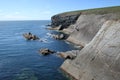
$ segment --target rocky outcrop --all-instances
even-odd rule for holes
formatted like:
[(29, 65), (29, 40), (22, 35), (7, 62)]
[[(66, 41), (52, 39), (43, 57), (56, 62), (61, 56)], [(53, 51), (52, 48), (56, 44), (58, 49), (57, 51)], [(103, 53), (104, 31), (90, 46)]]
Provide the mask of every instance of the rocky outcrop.
[[(118, 14), (108, 13), (110, 14), (101, 14), (103, 15), (99, 14), (95, 15), (97, 14), (83, 14), (79, 15), (79, 18), (77, 19), (75, 24), (72, 24), (68, 26), (66, 26), (68, 25), (64, 26), (63, 31), (64, 32), (69, 34), (70, 36), (66, 39), (69, 41), (76, 44), (84, 47), (84, 46), (90, 42), (99, 30), (104, 23), (105, 21), (109, 20), (116, 19)], [(56, 29), (60, 29), (60, 28), (62, 24), (61, 22), (60, 25), (56, 27)], [(57, 21), (56, 19), (55, 24)], [(51, 21), (54, 22), (54, 21), (55, 20)], [(64, 24), (66, 24), (65, 22)], [(59, 21), (58, 22), (59, 24)]]
[(56, 35), (58, 34), (55, 35), (54, 33), (53, 38), (60, 40), (65, 39), (65, 35), (64, 34), (60, 34)]
[(37, 36), (32, 34), (33, 33), (28, 32), (30, 33), (27, 33), (23, 34), (24, 38), (28, 40), (38, 40), (40, 38), (38, 37)]
[(66, 59), (71, 59), (72, 60), (76, 58), (80, 50), (71, 50), (73, 51), (62, 52), (61, 51), (58, 55), (63, 58)]
[(47, 48), (43, 48), (38, 51), (43, 55), (47, 55), (55, 53), (55, 51), (53, 51)]
[(117, 16), (111, 13), (112, 14), (95, 15), (97, 14), (82, 15), (79, 17), (76, 23), (77, 24), (71, 25), (75, 27), (71, 28), (73, 27), (69, 27), (68, 30), (69, 30), (73, 29), (73, 33), (72, 31), (68, 39), (67, 40), (71, 42), (79, 45), (84, 46), (90, 42), (99, 30), (104, 23), (105, 21), (113, 19), (117, 17)]
[[(76, 19), (75, 17), (71, 19), (72, 18), (68, 18), (68, 17), (72, 17), (73, 16), (70, 12), (68, 15), (68, 13), (56, 15), (51, 18), (53, 27), (50, 29), (61, 30), (66, 33), (70, 35), (67, 39), (67, 41), (68, 41), (81, 46), (83, 47), (91, 41), (99, 30), (104, 23), (104, 22), (108, 20), (112, 20), (117, 19), (119, 14), (120, 14), (119, 12), (115, 14), (114, 13), (110, 13), (96, 14), (92, 13), (94, 14), (88, 14), (84, 12), (79, 12), (75, 14), (74, 13), (74, 17), (76, 14)], [(67, 21), (69, 22), (71, 20), (72, 20), (74, 21), (69, 23), (71, 24), (68, 25)]]
[(66, 28), (70, 25), (75, 23), (78, 18), (80, 14), (81, 13), (77, 14), (73, 14), (75, 15), (71, 14), (67, 15), (64, 14), (60, 15), (56, 15), (51, 18), (52, 21), (51, 24), (53, 28), (59, 27), (56, 29), (63, 30), (65, 28)]
[(61, 67), (62, 71), (63, 70), (73, 77), (77, 80), (119, 80), (120, 78), (120, 20), (117, 21), (113, 20), (109, 20), (111, 21), (106, 21), (103, 25), (99, 31), (89, 44), (86, 45), (79, 53), (77, 57), (73, 60), (66, 60)]
[[(71, 52), (61, 53), (60, 56), (66, 59), (64, 63), (62, 64), (60, 68), (71, 77), (76, 80), (119, 80), (120, 78), (120, 49), (120, 14), (120, 7), (112, 7), (108, 8), (94, 9), (90, 10), (76, 11), (74, 13), (78, 13), (79, 13), (79, 17), (77, 14), (78, 18), (74, 19), (76, 21), (74, 23), (67, 25), (67, 24), (66, 21), (62, 20), (61, 17), (56, 18), (52, 17), (52, 22), (54, 27), (58, 29), (62, 28), (61, 30), (66, 33), (70, 35), (69, 36), (67, 39), (67, 41), (69, 41), (78, 45), (82, 47), (81, 51), (79, 51), (76, 53), (75, 54)], [(73, 14), (73, 13), (73, 12), (68, 12), (68, 13), (56, 15), (54, 16), (61, 16), (65, 15), (64, 17), (68, 15), (68, 16)], [(65, 24), (65, 26), (61, 26)], [(66, 19), (66, 20), (70, 21), (67, 19)]]

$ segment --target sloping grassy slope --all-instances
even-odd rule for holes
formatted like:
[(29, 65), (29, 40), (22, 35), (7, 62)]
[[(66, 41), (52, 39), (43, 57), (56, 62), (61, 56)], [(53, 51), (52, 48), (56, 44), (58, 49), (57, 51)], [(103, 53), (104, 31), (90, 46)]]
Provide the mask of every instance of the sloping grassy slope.
[[(111, 13), (120, 14), (120, 6), (113, 6), (115, 7), (111, 7), (97, 8), (93, 9), (81, 10), (74, 11), (66, 12), (58, 14), (56, 15), (65, 15), (63, 16), (67, 15), (71, 15), (82, 14), (106, 14)], [(119, 16), (120, 18), (120, 15)]]

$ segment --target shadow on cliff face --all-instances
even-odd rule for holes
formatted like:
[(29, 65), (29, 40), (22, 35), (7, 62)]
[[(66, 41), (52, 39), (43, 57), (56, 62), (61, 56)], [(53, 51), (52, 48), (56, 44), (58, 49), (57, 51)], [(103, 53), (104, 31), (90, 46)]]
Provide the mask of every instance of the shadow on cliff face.
[(51, 18), (52, 21), (51, 24), (53, 28), (56, 27), (60, 26), (60, 30), (64, 30), (63, 29), (68, 27), (69, 25), (74, 24), (80, 15), (81, 14), (76, 14), (78, 15), (65, 15), (67, 16), (63, 15), (56, 15)]

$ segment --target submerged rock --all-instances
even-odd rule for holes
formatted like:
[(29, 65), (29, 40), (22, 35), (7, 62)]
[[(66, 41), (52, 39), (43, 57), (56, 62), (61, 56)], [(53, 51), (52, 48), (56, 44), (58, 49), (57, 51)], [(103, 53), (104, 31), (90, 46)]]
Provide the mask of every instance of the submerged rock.
[(33, 33), (28, 32), (30, 33), (27, 33), (23, 34), (24, 38), (26, 38), (28, 40), (38, 40), (40, 38), (38, 37), (37, 36), (32, 34)]
[(45, 49), (40, 49), (39, 52), (43, 55), (47, 55), (55, 53), (55, 51), (53, 51), (47, 48), (43, 48)]

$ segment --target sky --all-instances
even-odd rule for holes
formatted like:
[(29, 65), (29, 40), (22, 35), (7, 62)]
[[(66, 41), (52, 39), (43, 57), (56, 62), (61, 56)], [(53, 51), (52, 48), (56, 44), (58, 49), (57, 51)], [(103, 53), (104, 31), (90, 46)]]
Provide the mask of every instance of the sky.
[(0, 0), (0, 20), (50, 20), (51, 16), (55, 15), (56, 14), (69, 11), (80, 10), (94, 8), (106, 7), (113, 6), (120, 6), (120, 0)]

